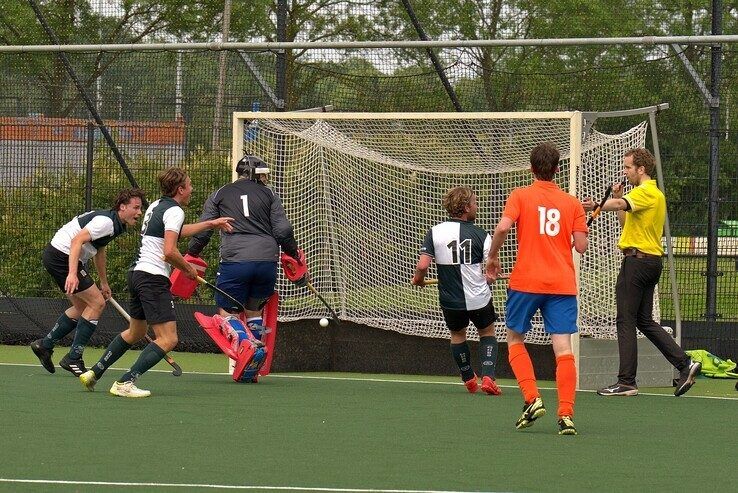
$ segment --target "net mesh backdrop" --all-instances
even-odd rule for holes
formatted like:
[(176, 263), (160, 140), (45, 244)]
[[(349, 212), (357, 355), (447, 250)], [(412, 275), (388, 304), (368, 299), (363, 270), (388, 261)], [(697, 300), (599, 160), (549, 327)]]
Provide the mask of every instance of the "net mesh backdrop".
[[(531, 184), (529, 155), (532, 148), (545, 140), (555, 143), (563, 157), (555, 181), (564, 190), (579, 196), (600, 197), (606, 188), (622, 175), (622, 157), (627, 150), (644, 145), (647, 126), (644, 122), (616, 136), (591, 131), (580, 148), (571, 139), (581, 139), (581, 130), (571, 124), (575, 113), (541, 114), (449, 114), (397, 115), (346, 114), (325, 116), (298, 114), (288, 117), (255, 113), (235, 115), (243, 124), (243, 152), (262, 156), (274, 169), (270, 183), (281, 196), (300, 246), (305, 250), (314, 286), (338, 312), (341, 319), (407, 334), (448, 338), (448, 332), (439, 309), (436, 288), (415, 289), (409, 284), (426, 231), (448, 217), (442, 206), (442, 194), (454, 186), (470, 186), (478, 196), (477, 224), (490, 232), (503, 211), (506, 198), (514, 188)], [(615, 305), (613, 289), (621, 257), (616, 247), (619, 232), (614, 214), (605, 214), (593, 224), (590, 249), (583, 255), (580, 272), (580, 333), (598, 338), (615, 338)], [(282, 296), (280, 319), (318, 318), (326, 315), (325, 309), (309, 293), (282, 280), (278, 289)], [(493, 288), (493, 304), (502, 316), (497, 325), (497, 336), (504, 341), (505, 282), (499, 280)], [(501, 253), (504, 273), (511, 271), (516, 255), (516, 237), (513, 229)], [(542, 319), (537, 314), (526, 340), (538, 344), (551, 342), (542, 329)], [(469, 338), (479, 337), (472, 327)]]

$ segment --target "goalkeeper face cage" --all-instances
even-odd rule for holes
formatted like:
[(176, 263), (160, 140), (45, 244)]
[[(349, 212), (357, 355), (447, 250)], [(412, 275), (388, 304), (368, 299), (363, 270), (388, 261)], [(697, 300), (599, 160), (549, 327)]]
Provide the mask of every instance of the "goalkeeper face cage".
[(236, 173), (240, 176), (244, 176), (250, 180), (255, 181), (259, 181), (259, 175), (268, 175), (270, 172), (268, 166), (260, 157), (247, 154), (239, 160), (236, 166)]

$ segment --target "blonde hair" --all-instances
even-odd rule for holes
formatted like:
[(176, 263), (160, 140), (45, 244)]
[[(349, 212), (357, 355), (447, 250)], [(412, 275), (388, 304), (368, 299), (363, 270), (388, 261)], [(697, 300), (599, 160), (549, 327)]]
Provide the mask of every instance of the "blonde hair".
[(451, 217), (461, 217), (465, 212), (465, 208), (471, 201), (475, 194), (471, 188), (467, 187), (456, 187), (449, 190), (443, 197), (443, 206)]

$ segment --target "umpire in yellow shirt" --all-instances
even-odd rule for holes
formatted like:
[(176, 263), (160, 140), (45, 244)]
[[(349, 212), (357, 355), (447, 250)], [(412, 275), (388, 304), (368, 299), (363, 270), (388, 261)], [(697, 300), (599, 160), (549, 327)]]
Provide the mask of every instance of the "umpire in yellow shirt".
[[(655, 158), (647, 149), (639, 148), (626, 152), (624, 159), (624, 176), (634, 188), (624, 196), (622, 183), (613, 185), (611, 198), (604, 203), (601, 211), (617, 211), (622, 230), (618, 246), (624, 255), (616, 285), (617, 316), (616, 320), (619, 355), (619, 370), (617, 383), (596, 391), (601, 396), (634, 396), (638, 394), (636, 379), (637, 365), (637, 350), (636, 327), (642, 332), (680, 373), (674, 396), (679, 396), (688, 391), (694, 383), (695, 376), (700, 372), (701, 364), (693, 361), (666, 331), (653, 318), (653, 295), (662, 271), (663, 246), (661, 241), (666, 213), (665, 197), (652, 177), (655, 172)], [(593, 210), (597, 205), (589, 198), (581, 202), (586, 210)]]

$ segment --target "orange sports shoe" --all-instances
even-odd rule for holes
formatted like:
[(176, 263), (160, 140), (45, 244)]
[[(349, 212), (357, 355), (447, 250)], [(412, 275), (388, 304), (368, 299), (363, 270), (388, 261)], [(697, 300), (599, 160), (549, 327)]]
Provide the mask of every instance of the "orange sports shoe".
[(482, 379), (482, 383), (481, 388), (486, 394), (493, 395), (501, 395), (502, 392), (500, 388), (496, 383), (494, 379), (488, 376), (484, 376)]
[(477, 379), (478, 378), (476, 374), (475, 374), (473, 378), (468, 380), (464, 382), (464, 384), (469, 392), (470, 393), (476, 393), (479, 387)]

